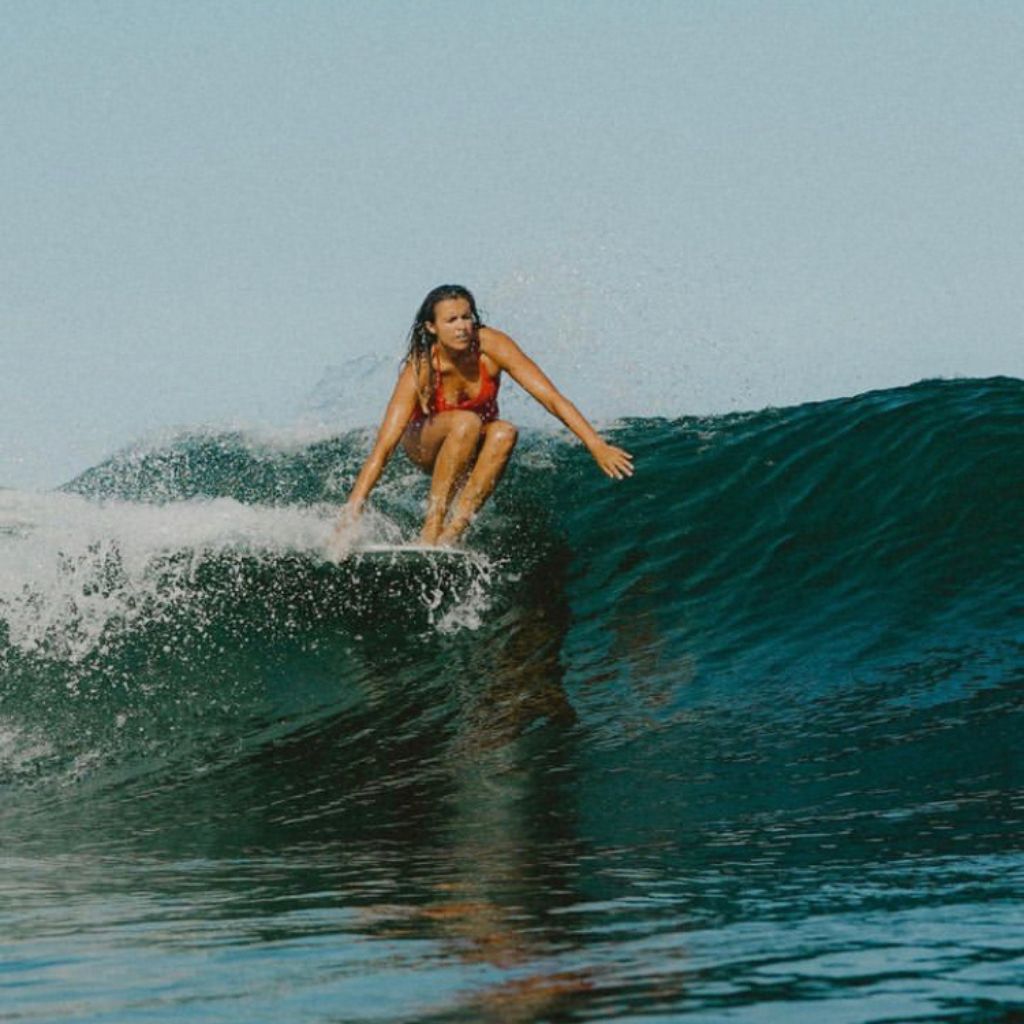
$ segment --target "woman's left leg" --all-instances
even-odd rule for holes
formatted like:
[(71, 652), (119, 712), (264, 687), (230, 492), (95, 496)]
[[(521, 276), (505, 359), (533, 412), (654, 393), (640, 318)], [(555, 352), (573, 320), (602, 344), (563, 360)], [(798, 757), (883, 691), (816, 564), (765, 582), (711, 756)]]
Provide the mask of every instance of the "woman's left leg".
[(482, 427), (482, 442), (473, 467), (456, 501), (450, 517), (438, 539), (438, 544), (448, 544), (453, 542), (464, 532), (499, 482), (517, 441), (518, 430), (511, 422), (496, 419)]

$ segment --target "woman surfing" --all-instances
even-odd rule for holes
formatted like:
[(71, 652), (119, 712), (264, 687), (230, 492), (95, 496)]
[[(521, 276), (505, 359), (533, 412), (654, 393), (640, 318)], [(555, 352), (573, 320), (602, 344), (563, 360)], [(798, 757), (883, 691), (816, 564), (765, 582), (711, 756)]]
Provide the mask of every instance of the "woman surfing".
[(502, 376), (505, 372), (584, 443), (601, 470), (612, 479), (623, 479), (633, 474), (632, 455), (604, 441), (577, 409), (508, 335), (481, 322), (472, 292), (460, 285), (443, 285), (431, 290), (421, 305), (409, 333), (407, 354), (372, 450), (354, 484), (330, 543), (331, 554), (341, 558), (350, 546), (351, 528), (395, 448), (401, 444), (411, 461), (432, 477), (420, 542), (430, 545), (450, 545), (465, 531), (502, 476), (517, 439), (517, 427), (499, 418), (497, 398)]

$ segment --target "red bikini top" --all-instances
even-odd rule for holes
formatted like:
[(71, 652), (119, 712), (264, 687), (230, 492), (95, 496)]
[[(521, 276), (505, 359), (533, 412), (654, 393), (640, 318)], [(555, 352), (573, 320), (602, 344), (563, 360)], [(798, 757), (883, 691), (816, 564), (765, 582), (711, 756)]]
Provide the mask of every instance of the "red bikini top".
[[(488, 371), (482, 357), (479, 355), (479, 387), (475, 396), (464, 398), (454, 404), (445, 399), (439, 356), (435, 349), (435, 384), (430, 416), (444, 412), (458, 410), (472, 411), (478, 415), (485, 424), (498, 418), (497, 396), (501, 378), (493, 377)], [(422, 420), (427, 418), (418, 406), (414, 413), (414, 420)]]

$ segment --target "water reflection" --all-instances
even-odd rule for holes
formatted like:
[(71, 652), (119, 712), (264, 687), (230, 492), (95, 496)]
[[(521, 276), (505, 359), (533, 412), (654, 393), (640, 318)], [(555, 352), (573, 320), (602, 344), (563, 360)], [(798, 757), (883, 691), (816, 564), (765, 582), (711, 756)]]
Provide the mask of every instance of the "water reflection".
[[(359, 617), (331, 641), (310, 639), (318, 626), (284, 637), (258, 630), (247, 650), (247, 696), (260, 678), (280, 708), (295, 704), (276, 690), (283, 669), (302, 690), (323, 696), (332, 664), (341, 674), (334, 685), (346, 691), (339, 711), (250, 726), (263, 739), (236, 753), (213, 746), (198, 763), (191, 757), (158, 771), (121, 779), (99, 776), (68, 792), (47, 795), (50, 818), (12, 806), (5, 833), (47, 866), (40, 912), (65, 884), (64, 906), (88, 906), (112, 936), (170, 914), (159, 931), (159, 947), (193, 950), (213, 940), (246, 949), (333, 937), (346, 958), (355, 944), (370, 940), (375, 948), (420, 950), (411, 956), (462, 964), (462, 973), (439, 1001), (499, 1020), (525, 1020), (592, 987), (586, 970), (566, 971), (556, 957), (568, 940), (550, 912), (579, 901), (572, 879), (582, 854), (575, 818), (574, 709), (564, 689), (560, 657), (568, 619), (563, 586), (550, 577), (558, 558), (548, 561), (546, 579), (522, 575), (502, 598), (499, 613), (482, 630), (424, 634), (414, 649), (397, 647), (386, 630), (367, 635)], [(38, 930), (31, 908), (21, 901), (27, 935)], [(64, 880), (51, 875), (69, 862), (79, 866)], [(84, 922), (69, 915), (68, 929), (79, 931)], [(210, 735), (192, 744), (202, 751)]]
[[(993, 914), (992, 941), (1019, 955), (1009, 912), (1021, 874), (1020, 678), (968, 680), (969, 657), (926, 659), (872, 679), (821, 683), (790, 677), (695, 679), (700, 635), (678, 643), (640, 580), (607, 618), (612, 630), (580, 638), (564, 602), (563, 580), (524, 576), (479, 631), (423, 635), (413, 649), (394, 646), (388, 633), (362, 634), (316, 624), (289, 641), (249, 645), (242, 694), (264, 693), (259, 720), (224, 745), (195, 742), (207, 754), (120, 779), (112, 773), (4, 805), (0, 957), (19, 964), (55, 999), (103, 968), (119, 979), (107, 998), (123, 1017), (149, 962), (189, 966), (190, 982), (166, 996), (169, 1004), (222, 999), (249, 1020), (306, 1013), (300, 1002), (282, 1007), (282, 991), (315, 995), (343, 1017), (513, 1022), (741, 1009), (769, 994), (779, 1005), (805, 1003), (818, 991), (839, 1000), (851, 982), (881, 992), (885, 972), (863, 975), (862, 946), (890, 942), (881, 919), (896, 908), (920, 937), (921, 956), (885, 954), (933, 994), (947, 959), (928, 938), (954, 902)], [(615, 675), (566, 685), (566, 654), (589, 643), (611, 644)], [(993, 969), (990, 949), (954, 956), (969, 999), (971, 972)], [(901, 1012), (940, 1012), (932, 995), (901, 1003)], [(937, 699), (900, 702), (898, 693), (924, 690)]]

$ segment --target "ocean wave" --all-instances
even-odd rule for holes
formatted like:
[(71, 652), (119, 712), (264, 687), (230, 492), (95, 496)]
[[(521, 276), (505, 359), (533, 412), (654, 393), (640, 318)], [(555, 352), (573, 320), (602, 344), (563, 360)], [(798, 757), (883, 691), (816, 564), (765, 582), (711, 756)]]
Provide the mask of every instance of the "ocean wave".
[[(250, 756), (252, 746), (343, 724), (359, 705), (361, 727), (377, 734), (391, 715), (378, 707), (382, 675), (414, 712), (403, 728), (422, 738), (433, 731), (476, 749), (492, 749), (546, 721), (574, 722), (599, 750), (617, 750), (656, 730), (675, 757), (709, 713), (750, 720), (736, 735), (751, 743), (750, 727), (815, 730), (904, 721), (907, 706), (922, 723), (944, 705), (966, 711), (983, 691), (999, 691), (1020, 674), (1024, 493), (1019, 455), (1024, 428), (1024, 384), (1008, 379), (933, 382), (836, 401), (722, 417), (622, 421), (612, 436), (636, 455), (637, 476), (623, 484), (604, 480), (581, 447), (556, 434), (526, 437), (505, 482), (468, 537), (478, 556), (463, 563), (328, 563), (323, 554), (332, 518), (368, 448), (366, 432), (279, 446), (238, 433), (189, 435), (120, 453), (50, 495), (0, 494), (0, 662), (7, 779), (73, 777), (131, 763), (142, 773)], [(392, 542), (415, 536), (427, 481), (396, 456), (374, 498), (373, 531)]]

